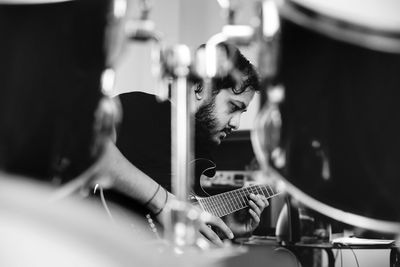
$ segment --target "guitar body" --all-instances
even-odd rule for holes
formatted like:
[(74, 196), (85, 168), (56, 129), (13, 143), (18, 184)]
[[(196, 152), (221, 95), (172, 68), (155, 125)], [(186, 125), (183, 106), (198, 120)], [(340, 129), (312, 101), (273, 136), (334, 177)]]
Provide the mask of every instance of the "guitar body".
[(193, 192), (194, 190), (193, 196), (198, 197), (209, 197), (210, 195), (209, 193), (205, 191), (202, 185), (204, 180), (209, 179), (213, 179), (216, 173), (216, 164), (212, 161), (208, 159), (204, 158), (201, 158), (197, 159), (192, 162), (194, 169), (194, 177)]

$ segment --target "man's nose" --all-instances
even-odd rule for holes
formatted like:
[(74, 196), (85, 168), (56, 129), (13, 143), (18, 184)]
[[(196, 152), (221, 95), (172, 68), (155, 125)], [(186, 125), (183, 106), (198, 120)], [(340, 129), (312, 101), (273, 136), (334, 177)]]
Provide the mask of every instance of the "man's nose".
[(230, 118), (229, 125), (233, 130), (237, 130), (238, 129), (240, 125), (240, 121), (241, 115), (242, 114), (238, 113), (234, 115)]

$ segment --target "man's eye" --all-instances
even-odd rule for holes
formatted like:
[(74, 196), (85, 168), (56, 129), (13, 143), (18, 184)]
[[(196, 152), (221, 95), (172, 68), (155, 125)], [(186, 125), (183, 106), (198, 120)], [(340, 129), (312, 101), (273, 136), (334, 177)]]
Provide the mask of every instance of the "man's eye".
[(234, 112), (240, 110), (240, 107), (232, 103), (231, 104), (231, 111)]

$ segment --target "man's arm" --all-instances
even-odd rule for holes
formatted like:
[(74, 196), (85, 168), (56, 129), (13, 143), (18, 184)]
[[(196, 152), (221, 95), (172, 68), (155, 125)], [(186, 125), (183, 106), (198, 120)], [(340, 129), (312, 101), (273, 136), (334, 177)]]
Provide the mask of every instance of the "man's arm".
[[(106, 143), (104, 154), (101, 160), (99, 172), (106, 176), (109, 180), (103, 181), (105, 187), (111, 187), (131, 197), (141, 203), (146, 205), (149, 210), (155, 214), (159, 213), (156, 218), (164, 225), (167, 219), (165, 210), (164, 209), (166, 197), (164, 188), (157, 188), (160, 186), (154, 180), (137, 168), (125, 158), (112, 141), (110, 140)], [(208, 239), (216, 245), (222, 245), (222, 242), (218, 236), (208, 225), (211, 225), (217, 227), (223, 232), (225, 236), (231, 239), (233, 235), (231, 231), (225, 223), (219, 218), (211, 215), (209, 216), (205, 216), (205, 220), (201, 223), (200, 232)], [(167, 191), (168, 195), (167, 203), (169, 203), (176, 197)]]

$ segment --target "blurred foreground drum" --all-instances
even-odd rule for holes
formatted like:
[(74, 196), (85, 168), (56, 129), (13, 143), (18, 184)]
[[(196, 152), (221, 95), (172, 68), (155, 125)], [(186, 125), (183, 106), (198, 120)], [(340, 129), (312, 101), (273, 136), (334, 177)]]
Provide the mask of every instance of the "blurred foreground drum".
[(93, 148), (95, 141), (95, 114), (102, 96), (100, 82), (102, 73), (106, 66), (107, 55), (106, 46), (106, 31), (113, 0), (86, 0), (64, 1), (25, 0), (7, 1), (0, 1), (0, 164), (0, 168), (9, 172), (14, 172), (47, 179), (60, 173), (72, 178), (80, 173), (96, 160), (98, 155)]
[[(298, 199), (317, 211), (346, 223), (379, 231), (400, 233), (400, 195), (398, 191), (400, 187), (400, 31), (400, 1), (331, 1), (297, 0), (285, 2), (279, 7), (281, 18), (281, 57), (277, 81), (285, 88), (285, 99), (279, 106), (281, 114), (281, 128), (279, 146), (271, 148), (269, 140), (259, 142), (260, 148), (258, 157), (263, 165), (270, 164), (279, 170), (278, 176), (286, 182), (288, 191)], [(271, 134), (265, 120), (260, 122), (259, 132), (255, 135), (259, 141)]]
[[(187, 266), (196, 256), (178, 258), (171, 253), (164, 244), (154, 242), (149, 234), (148, 225), (144, 225), (141, 219), (136, 216), (130, 215), (113, 206), (113, 214), (116, 221), (110, 221), (102, 208), (94, 203), (74, 198), (67, 198), (57, 202), (48, 201), (53, 197), (54, 189), (45, 183), (29, 180), (24, 177), (8, 175), (0, 172), (0, 233), (2, 237), (0, 241), (0, 265), (9, 267), (26, 266), (80, 266), (85, 267), (94, 266)], [(201, 264), (192, 266), (210, 266), (208, 261), (203, 260)], [(198, 254), (195, 262), (201, 262), (200, 256)]]

